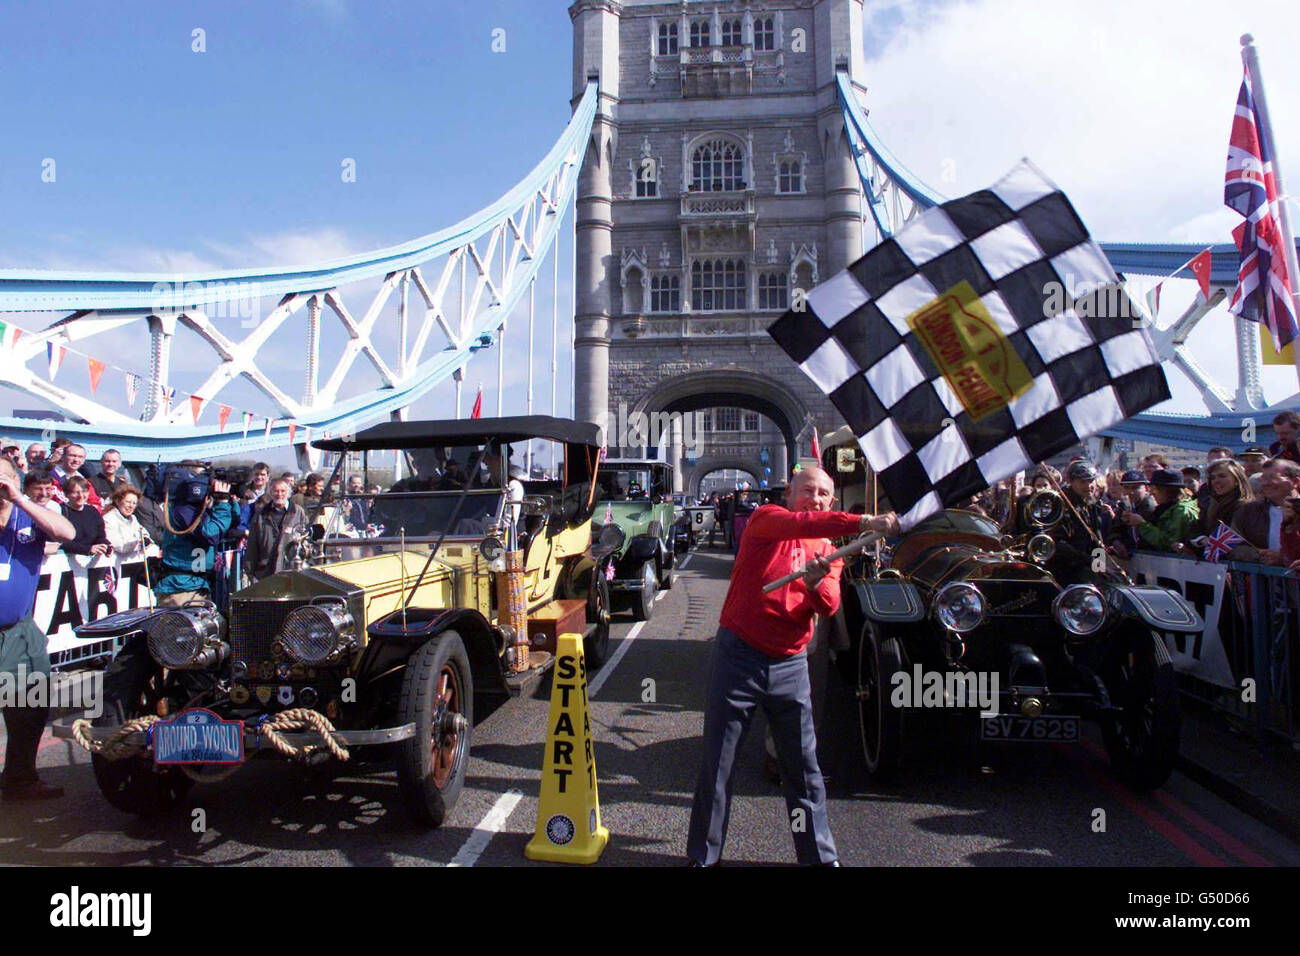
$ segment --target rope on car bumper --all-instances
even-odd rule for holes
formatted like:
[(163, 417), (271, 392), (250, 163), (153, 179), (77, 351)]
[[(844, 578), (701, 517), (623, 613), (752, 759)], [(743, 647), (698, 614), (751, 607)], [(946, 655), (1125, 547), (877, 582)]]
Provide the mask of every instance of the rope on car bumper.
[(347, 761), (350, 757), (349, 752), (333, 738), (334, 728), (328, 718), (316, 711), (306, 708), (294, 708), (279, 713), (260, 724), (257, 729), (276, 751), (287, 757), (294, 759), (307, 757), (318, 748), (314, 744), (299, 748), (292, 745), (280, 735), (289, 732), (303, 730), (315, 730), (321, 737), (325, 748), (339, 761)]

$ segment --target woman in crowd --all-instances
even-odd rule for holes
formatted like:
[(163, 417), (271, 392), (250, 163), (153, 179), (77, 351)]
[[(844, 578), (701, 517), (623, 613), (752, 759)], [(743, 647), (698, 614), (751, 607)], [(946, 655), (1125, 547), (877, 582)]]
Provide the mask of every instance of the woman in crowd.
[(1149, 481), (1156, 503), (1156, 508), (1149, 518), (1132, 511), (1121, 514), (1120, 519), (1136, 532), (1139, 550), (1179, 553), (1186, 550), (1183, 543), (1193, 522), (1199, 517), (1195, 501), (1185, 486), (1181, 473), (1165, 468), (1154, 470)]
[(1192, 525), (1188, 536), (1189, 540), (1212, 534), (1221, 522), (1229, 527), (1240, 504), (1253, 500), (1254, 496), (1244, 470), (1240, 464), (1230, 459), (1219, 459), (1209, 465), (1206, 483), (1209, 493), (1196, 521)]
[(141, 495), (139, 490), (129, 485), (117, 487), (112, 494), (110, 507), (104, 512), (103, 517), (106, 535), (115, 552), (125, 560), (143, 559), (145, 546), (152, 542), (135, 514)]
[(63, 506), (63, 514), (72, 524), (76, 532), (73, 540), (65, 542), (62, 547), (66, 553), (96, 556), (107, 555), (113, 551), (106, 534), (104, 520), (97, 509), (89, 505), (89, 481), (80, 475), (70, 475), (64, 482), (63, 491), (67, 498), (67, 504)]

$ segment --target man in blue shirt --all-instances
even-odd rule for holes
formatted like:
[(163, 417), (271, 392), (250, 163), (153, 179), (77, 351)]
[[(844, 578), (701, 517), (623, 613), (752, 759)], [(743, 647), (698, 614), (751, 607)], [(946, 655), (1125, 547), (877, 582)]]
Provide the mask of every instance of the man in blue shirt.
[[(71, 541), (76, 532), (66, 517), (22, 496), (19, 472), (10, 460), (0, 457), (0, 675), (41, 674), (48, 681), (50, 670), (46, 636), (35, 623), (32, 616), (46, 541)], [(63, 789), (40, 782), (36, 769), (37, 750), (48, 714), (48, 707), (3, 707), (8, 743), (0, 786), (5, 800), (43, 799), (62, 796)]]

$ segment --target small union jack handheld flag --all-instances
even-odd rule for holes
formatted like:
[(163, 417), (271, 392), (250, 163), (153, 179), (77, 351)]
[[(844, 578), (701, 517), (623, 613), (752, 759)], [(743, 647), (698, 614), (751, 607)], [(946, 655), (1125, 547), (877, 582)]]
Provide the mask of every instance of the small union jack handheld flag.
[(1247, 544), (1246, 540), (1237, 534), (1220, 520), (1214, 532), (1205, 539), (1203, 559), (1208, 562), (1217, 563), (1238, 545)]

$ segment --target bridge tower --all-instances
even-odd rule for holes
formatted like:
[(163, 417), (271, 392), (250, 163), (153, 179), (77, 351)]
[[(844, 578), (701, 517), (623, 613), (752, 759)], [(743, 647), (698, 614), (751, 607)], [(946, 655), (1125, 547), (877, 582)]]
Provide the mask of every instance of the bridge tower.
[[(651, 416), (651, 444), (680, 467), (683, 491), (694, 492), (707, 472), (727, 467), (782, 482), (796, 457), (808, 452), (813, 427), (825, 432), (841, 421), (822, 393), (773, 344), (764, 330), (789, 304), (796, 289), (807, 290), (860, 255), (862, 239), (860, 185), (837, 100), (835, 71), (842, 70), (863, 90), (862, 0), (719, 0), (715, 2), (578, 0), (568, 9), (574, 26), (573, 91), (576, 103), (590, 77), (599, 79), (600, 99), (576, 195), (575, 417), (604, 425), (610, 445), (621, 443), (609, 430), (639, 412)], [(652, 425), (673, 413), (699, 413), (658, 435)]]

